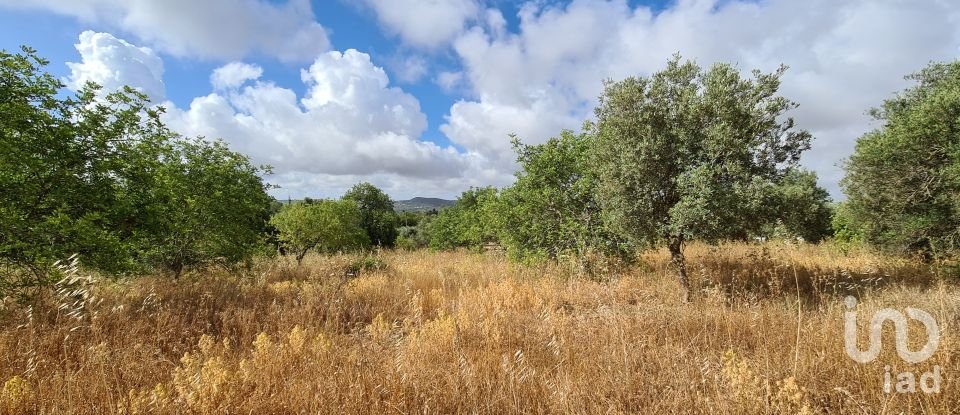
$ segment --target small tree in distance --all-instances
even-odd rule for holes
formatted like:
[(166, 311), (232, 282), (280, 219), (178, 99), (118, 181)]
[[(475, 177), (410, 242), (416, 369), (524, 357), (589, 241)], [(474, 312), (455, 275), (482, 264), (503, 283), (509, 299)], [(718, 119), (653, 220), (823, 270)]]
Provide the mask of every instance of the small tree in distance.
[(364, 247), (369, 245), (369, 239), (361, 226), (359, 209), (353, 201), (316, 200), (311, 203), (303, 203), (286, 206), (269, 221), (279, 232), (278, 238), (288, 251), (294, 254), (299, 265), (308, 252), (315, 249), (322, 252), (333, 252)]
[(358, 207), (360, 214), (361, 225), (373, 245), (390, 248), (394, 246), (398, 233), (398, 226), (399, 220), (394, 208), (394, 203), (387, 194), (372, 184), (364, 182), (354, 186), (344, 194), (342, 199), (353, 201)]
[(497, 241), (500, 224), (499, 217), (502, 213), (497, 210), (499, 208), (497, 190), (491, 186), (482, 188), (472, 188), (464, 192), (459, 196), (455, 205), (441, 210), (429, 227), (429, 245), (431, 249), (450, 249), (458, 247), (465, 247), (478, 249), (487, 243)]
[(599, 132), (593, 159), (599, 183), (597, 193), (607, 222), (613, 229), (637, 243), (649, 245), (662, 241), (666, 243), (677, 271), (685, 302), (691, 298), (683, 251), (685, 242), (694, 239), (710, 241), (744, 236), (759, 229), (773, 213), (768, 207), (776, 183), (810, 145), (811, 136), (808, 132), (795, 130), (792, 118), (781, 120), (783, 114), (797, 104), (776, 95), (785, 66), (770, 75), (754, 71), (752, 79), (746, 79), (729, 64), (718, 64), (705, 71), (692, 61), (682, 62), (678, 54), (668, 63), (667, 68), (649, 77), (633, 77), (606, 85), (596, 112)]
[(778, 211), (775, 229), (783, 232), (789, 237), (801, 237), (805, 242), (817, 243), (830, 236), (833, 232), (831, 223), (834, 211), (831, 206), (831, 200), (828, 192), (817, 184), (817, 175), (812, 171), (800, 169), (790, 169), (779, 183), (776, 189), (776, 202), (775, 206)]

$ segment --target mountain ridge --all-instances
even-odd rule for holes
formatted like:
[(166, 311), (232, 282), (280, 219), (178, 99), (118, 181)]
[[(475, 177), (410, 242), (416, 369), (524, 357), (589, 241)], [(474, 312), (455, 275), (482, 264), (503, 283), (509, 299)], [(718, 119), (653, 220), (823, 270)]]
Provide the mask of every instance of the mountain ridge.
[(439, 210), (439, 209), (452, 206), (456, 201), (447, 199), (428, 197), (415, 197), (405, 200), (395, 200), (394, 202), (395, 210), (400, 212), (407, 211), (427, 211), (435, 209)]

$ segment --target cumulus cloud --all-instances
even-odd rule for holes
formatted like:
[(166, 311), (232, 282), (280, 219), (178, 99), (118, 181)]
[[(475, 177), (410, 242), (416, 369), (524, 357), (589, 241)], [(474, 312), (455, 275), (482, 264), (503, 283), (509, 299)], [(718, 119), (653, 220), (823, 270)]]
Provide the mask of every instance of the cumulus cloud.
[(19, 0), (0, 0), (0, 7), (27, 9), (40, 9), (74, 17), (89, 22), (103, 23), (126, 31), (159, 50), (177, 56), (191, 56), (230, 60), (239, 59), (254, 52), (270, 55), (286, 61), (309, 61), (331, 47), (326, 31), (315, 19), (309, 0), (291, 0), (284, 4), (277, 4), (264, 0), (166, 0), (162, 1), (96, 0), (37, 0), (26, 2)]
[(532, 2), (520, 8), (520, 32), (504, 34), (490, 28), (475, 27), (459, 36), (453, 43), (470, 85), (472, 98), (453, 104), (442, 129), (454, 143), (474, 149), (493, 161), (510, 158), (507, 134), (516, 131), (525, 141), (540, 142), (566, 128), (576, 129), (591, 114), (604, 79), (621, 79), (629, 75), (649, 74), (662, 68), (671, 55), (677, 52), (706, 66), (718, 61), (731, 62), (746, 72), (755, 68), (770, 72), (783, 62), (791, 67), (783, 79), (782, 93), (802, 105), (793, 113), (800, 127), (808, 129), (817, 137), (813, 149), (805, 155), (803, 162), (820, 173), (822, 183), (839, 196), (837, 184), (843, 173), (837, 164), (851, 152), (856, 138), (872, 127), (865, 111), (908, 84), (901, 77), (924, 66), (928, 61), (954, 59), (960, 49), (960, 3), (939, 1), (905, 3), (891, 0), (805, 1), (770, 0), (766, 1), (682, 0), (657, 13), (646, 7), (631, 7), (625, 0), (575, 0), (567, 4)]
[(71, 72), (65, 83), (74, 90), (79, 90), (86, 82), (94, 82), (102, 86), (104, 91), (114, 91), (126, 85), (132, 86), (148, 96), (152, 102), (161, 102), (165, 97), (165, 89), (162, 79), (164, 69), (162, 60), (149, 48), (135, 46), (110, 34), (85, 31), (79, 37), (79, 41), (75, 46), (81, 56), (81, 62), (66, 63)]
[[(323, 54), (307, 69), (301, 70), (301, 77), (307, 88), (306, 94), (299, 99), (293, 90), (279, 87), (268, 81), (256, 81), (251, 85), (240, 87), (234, 82), (232, 90), (214, 93), (194, 99), (187, 109), (171, 108), (166, 118), (172, 127), (186, 134), (225, 138), (238, 150), (285, 171), (340, 175), (361, 175), (389, 173), (410, 177), (457, 177), (464, 168), (460, 155), (453, 148), (442, 148), (433, 143), (417, 140), (426, 128), (426, 117), (420, 110), (418, 100), (398, 88), (390, 87), (388, 78), (382, 69), (373, 65), (368, 55), (353, 49), (342, 53), (334, 51)], [(215, 73), (231, 72), (225, 67), (218, 69)]]
[[(530, 1), (518, 9), (519, 27), (511, 30), (499, 9), (485, 9), (479, 0), (421, 1), (367, 0), (383, 26), (412, 47), (435, 49), (449, 45), (460, 67), (453, 68), (434, 52), (390, 66), (395, 78), (422, 79), (437, 58), (448, 71), (434, 74), (433, 81), (449, 92), (465, 94), (450, 108), (440, 129), (460, 151), (421, 140), (427, 124), (416, 98), (393, 86), (382, 69), (373, 65), (367, 55), (356, 51), (317, 54), (327, 48), (326, 37), (313, 37), (310, 27), (320, 30), (303, 0), (277, 5), (261, 0), (240, 0), (239, 6), (224, 7), (225, 0), (155, 5), (113, 0), (52, 1), (40, 0), (18, 7), (43, 7), (84, 19), (109, 21), (150, 41), (151, 46), (173, 53), (237, 57), (254, 50), (288, 56), (308, 57), (314, 63), (301, 74), (307, 90), (303, 96), (265, 80), (258, 66), (238, 63), (226, 65), (211, 76), (213, 93), (196, 98), (187, 109), (170, 108), (169, 119), (186, 133), (227, 138), (238, 149), (275, 166), (292, 186), (338, 186), (365, 177), (400, 193), (417, 187), (449, 196), (470, 185), (507, 185), (515, 166), (507, 134), (516, 132), (524, 142), (541, 143), (564, 128), (577, 129), (591, 116), (604, 80), (657, 72), (676, 51), (706, 67), (715, 62), (732, 62), (745, 72), (755, 69), (771, 72), (783, 62), (791, 67), (784, 77), (781, 93), (802, 105), (790, 115), (818, 138), (802, 162), (818, 172), (825, 187), (839, 197), (840, 161), (851, 153), (856, 138), (874, 126), (864, 112), (909, 84), (902, 77), (923, 67), (929, 60), (952, 60), (960, 53), (960, 3), (936, 0), (906, 3), (895, 0), (809, 0), (679, 0), (658, 11), (619, 0)], [(162, 63), (149, 51), (104, 34), (80, 40), (84, 60), (72, 67), (71, 85), (90, 79), (112, 86), (128, 82), (162, 98)], [(148, 34), (133, 26), (161, 28), (142, 22), (174, 20), (179, 12), (189, 16)], [(145, 11), (159, 7), (170, 9), (149, 18)], [(214, 20), (213, 29), (199, 27), (202, 19)]]
[(446, 44), (460, 33), (467, 22), (477, 17), (480, 12), (480, 6), (477, 0), (364, 0), (373, 9), (381, 25), (388, 31), (398, 36), (409, 45), (425, 48), (436, 48)]
[(214, 70), (210, 78), (211, 83), (215, 89), (225, 89), (238, 87), (248, 81), (257, 79), (261, 77), (263, 72), (262, 68), (258, 65), (248, 64), (240, 62), (232, 62)]
[[(398, 197), (428, 194), (450, 196), (471, 185), (495, 178), (500, 172), (484, 170), (482, 157), (419, 139), (428, 125), (416, 98), (393, 86), (383, 69), (374, 65), (368, 55), (351, 49), (341, 53), (334, 51), (322, 54), (307, 68), (300, 71), (307, 92), (299, 97), (296, 92), (262, 79), (263, 70), (257, 65), (234, 62), (215, 69), (211, 76), (212, 93), (193, 99), (188, 108), (180, 108), (168, 101), (162, 103), (167, 109), (165, 120), (172, 129), (185, 135), (224, 139), (237, 151), (250, 155), (255, 162), (273, 165), (277, 174), (268, 181), (283, 187), (273, 193), (278, 196), (337, 196), (351, 185), (363, 180), (375, 181)], [(163, 97), (162, 63), (149, 49), (141, 48), (105, 33), (84, 32), (77, 46), (82, 62), (70, 64), (73, 73), (69, 85), (75, 88), (84, 80), (91, 79), (103, 83), (106, 93), (127, 84), (141, 88), (157, 97)]]

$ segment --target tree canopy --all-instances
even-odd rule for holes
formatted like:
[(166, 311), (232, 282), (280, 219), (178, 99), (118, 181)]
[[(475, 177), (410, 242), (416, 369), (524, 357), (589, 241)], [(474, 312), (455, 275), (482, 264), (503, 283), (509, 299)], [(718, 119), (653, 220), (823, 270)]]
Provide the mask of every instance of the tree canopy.
[(595, 133), (588, 123), (581, 134), (565, 131), (541, 145), (525, 145), (515, 138), (514, 145), (520, 166), (515, 183), (501, 192), (498, 209), (502, 221), (500, 239), (512, 257), (519, 259), (528, 258), (542, 258), (557, 259), (563, 256), (586, 258), (592, 253), (625, 257), (629, 252), (626, 241), (611, 232), (603, 222), (600, 207), (595, 195), (597, 181), (590, 166), (591, 147), (595, 139)]
[(847, 207), (850, 225), (870, 243), (897, 252), (922, 252), (932, 256), (945, 256), (954, 254), (960, 246), (960, 61), (949, 63), (934, 63), (908, 78), (917, 84), (886, 101), (871, 113), (883, 125), (859, 138), (854, 153), (846, 164), (847, 175), (842, 184), (849, 198)]
[(777, 210), (771, 215), (775, 220), (772, 233), (776, 236), (798, 237), (808, 242), (815, 243), (819, 242), (833, 234), (831, 223), (834, 211), (829, 193), (817, 184), (817, 176), (814, 172), (798, 168), (789, 169), (777, 185), (774, 191), (774, 200), (771, 206)]
[(7, 270), (34, 271), (4, 273), (5, 286), (36, 284), (21, 279), (28, 276), (40, 278), (51, 262), (79, 253), (83, 265), (113, 273), (156, 268), (180, 272), (184, 266), (218, 260), (235, 261), (250, 256), (257, 248), (267, 218), (270, 201), (260, 175), (266, 172), (241, 155), (230, 151), (223, 143), (186, 139), (170, 131), (161, 121), (162, 108), (150, 107), (145, 96), (129, 88), (105, 95), (91, 82), (72, 97), (61, 92), (65, 85), (43, 69), (47, 62), (27, 47), (19, 54), (0, 51), (0, 192), (5, 199), (0, 209), (0, 264)]
[(769, 75), (754, 70), (752, 78), (744, 78), (737, 69), (727, 64), (716, 64), (706, 71), (691, 61), (684, 62), (676, 55), (665, 69), (648, 77), (633, 77), (607, 84), (597, 109), (598, 135), (593, 158), (598, 179), (598, 196), (606, 221), (614, 230), (638, 244), (650, 244), (664, 240), (671, 251), (682, 285), (689, 292), (682, 248), (685, 241), (744, 237), (747, 232), (758, 232), (770, 213), (768, 207), (775, 184), (810, 145), (811, 136), (808, 132), (794, 129), (794, 120), (782, 116), (797, 105), (777, 94), (784, 67)]
[(373, 246), (393, 247), (398, 235), (397, 230), (399, 219), (394, 209), (394, 203), (387, 194), (372, 184), (364, 182), (354, 186), (344, 194), (343, 199), (354, 201), (360, 210), (361, 224)]
[(454, 206), (441, 210), (434, 220), (429, 223), (429, 246), (433, 249), (448, 249), (458, 247), (478, 248), (487, 243), (497, 241), (499, 229), (499, 216), (497, 200), (497, 190), (491, 186), (483, 188), (472, 188), (462, 193)]
[(278, 238), (285, 247), (294, 254), (299, 264), (312, 249), (322, 252), (334, 252), (367, 247), (370, 242), (362, 226), (360, 210), (356, 203), (350, 200), (317, 200), (310, 203), (302, 203), (286, 206), (269, 220), (279, 233)]

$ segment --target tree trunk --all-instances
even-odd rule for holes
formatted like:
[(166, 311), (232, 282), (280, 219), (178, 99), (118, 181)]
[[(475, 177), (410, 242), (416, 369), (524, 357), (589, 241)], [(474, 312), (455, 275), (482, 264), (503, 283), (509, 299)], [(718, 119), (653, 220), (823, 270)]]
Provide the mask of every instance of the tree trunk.
[(682, 236), (670, 236), (668, 239), (668, 245), (671, 256), (671, 261), (676, 268), (680, 284), (683, 291), (682, 296), (682, 301), (687, 304), (691, 299), (691, 289), (685, 266), (685, 258), (683, 252), (683, 243), (684, 241)]

